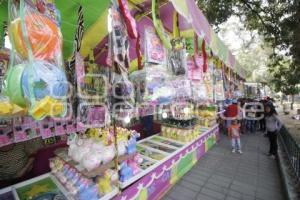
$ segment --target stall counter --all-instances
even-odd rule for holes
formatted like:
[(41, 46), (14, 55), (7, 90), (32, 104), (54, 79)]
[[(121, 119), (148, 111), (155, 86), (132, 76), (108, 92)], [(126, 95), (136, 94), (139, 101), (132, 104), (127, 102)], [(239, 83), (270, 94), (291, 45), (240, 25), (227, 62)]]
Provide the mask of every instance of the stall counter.
[[(210, 129), (203, 133), (195, 140), (191, 142), (184, 145), (184, 146), (155, 164), (145, 172), (146, 174), (130, 186), (123, 190), (122, 193), (115, 197), (114, 200), (121, 200), (144, 199), (149, 199), (153, 200), (160, 199), (183, 175), (190, 170), (197, 161), (219, 140), (219, 126), (215, 125)], [(123, 186), (127, 185), (125, 182)]]

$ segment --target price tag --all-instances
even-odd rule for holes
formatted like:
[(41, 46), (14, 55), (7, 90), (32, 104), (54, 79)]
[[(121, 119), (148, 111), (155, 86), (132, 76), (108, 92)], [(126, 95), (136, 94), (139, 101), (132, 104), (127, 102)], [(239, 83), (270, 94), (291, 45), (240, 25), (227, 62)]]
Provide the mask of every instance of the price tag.
[(76, 130), (73, 124), (68, 124), (67, 127), (67, 133), (72, 133), (76, 132)]
[(52, 133), (51, 129), (49, 128), (45, 128), (47, 129), (42, 129), (41, 134), (42, 134), (42, 138), (44, 139), (49, 138), (53, 136)]
[(57, 133), (55, 133), (57, 136), (62, 135), (64, 135), (66, 132), (63, 127), (64, 126), (59, 125), (61, 126), (55, 126), (55, 132)]

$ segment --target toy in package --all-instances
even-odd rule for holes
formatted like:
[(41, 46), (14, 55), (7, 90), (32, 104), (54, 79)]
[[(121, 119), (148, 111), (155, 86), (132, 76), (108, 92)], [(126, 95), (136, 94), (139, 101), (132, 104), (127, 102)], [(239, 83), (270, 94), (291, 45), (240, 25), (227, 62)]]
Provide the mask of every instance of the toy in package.
[(145, 95), (144, 100), (147, 101), (158, 103), (163, 103), (170, 102), (174, 96), (174, 91), (172, 87), (168, 82), (171, 77), (167, 68), (163, 65), (153, 65), (147, 64), (145, 70), (146, 70)]
[(168, 53), (168, 67), (170, 71), (171, 71), (173, 75), (178, 76), (186, 75), (187, 74), (186, 65), (186, 51), (185, 44), (184, 40), (180, 38), (181, 39), (174, 39), (171, 41), (172, 47), (172, 48)]
[(146, 27), (145, 32), (145, 40), (144, 38), (145, 43), (144, 48), (145, 46), (145, 51), (144, 49), (145, 55), (145, 61), (151, 63), (161, 64), (165, 64), (166, 62), (167, 52), (160, 39), (157, 35), (155, 31), (152, 27)]
[[(22, 0), (18, 4), (14, 1), (9, 2), (9, 14), (11, 20), (8, 27), (10, 40), (12, 43), (11, 58), (13, 58), (5, 77), (6, 84), (4, 88), (4, 94), (8, 96), (11, 102), (23, 108), (28, 109), (30, 116), (37, 120), (41, 120), (47, 116), (56, 117), (65, 115), (66, 111), (66, 97), (68, 93), (68, 83), (63, 66), (62, 49), (62, 36), (59, 25), (58, 12), (54, 5), (49, 3), (43, 4), (37, 7)], [(18, 63), (14, 61), (19, 55), (22, 59), (22, 63)]]

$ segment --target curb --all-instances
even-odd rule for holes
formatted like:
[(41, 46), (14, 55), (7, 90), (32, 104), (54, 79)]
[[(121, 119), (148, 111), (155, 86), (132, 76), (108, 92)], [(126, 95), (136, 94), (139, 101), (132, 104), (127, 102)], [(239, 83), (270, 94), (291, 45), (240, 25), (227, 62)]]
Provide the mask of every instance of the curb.
[(283, 182), (286, 195), (286, 197), (290, 200), (299, 200), (300, 198), (299, 192), (297, 190), (297, 186), (292, 177), (288, 166), (286, 162), (287, 162), (284, 155), (284, 151), (281, 143), (279, 141), (278, 148), (278, 157), (277, 162), (279, 166), (280, 170), (280, 172)]

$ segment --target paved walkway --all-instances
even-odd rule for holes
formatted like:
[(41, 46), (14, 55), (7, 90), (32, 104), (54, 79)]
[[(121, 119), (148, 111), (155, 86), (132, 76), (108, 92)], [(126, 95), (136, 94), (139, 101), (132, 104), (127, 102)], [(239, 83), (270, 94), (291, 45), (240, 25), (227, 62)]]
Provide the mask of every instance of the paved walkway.
[(166, 194), (163, 200), (190, 200), (194, 199), (201, 200), (284, 200), (285, 198), (279, 170), (276, 161), (266, 156), (265, 154), (268, 150), (268, 140), (262, 136), (262, 133), (258, 133), (252, 134), (243, 135), (241, 140), (244, 153), (241, 155), (232, 153), (228, 138), (222, 137), (221, 142), (210, 150), (176, 185)]

